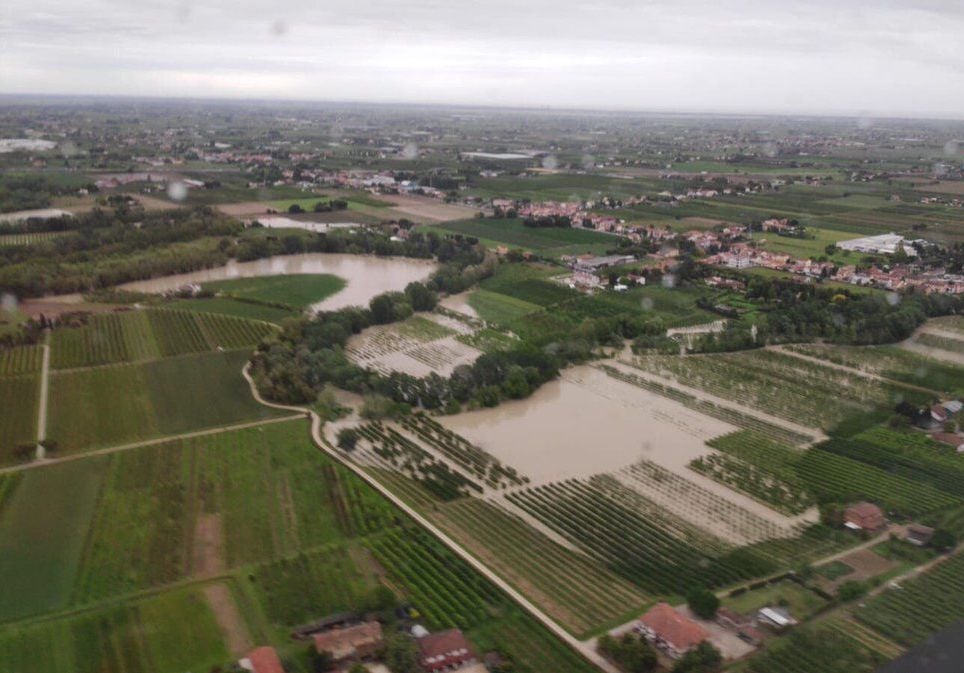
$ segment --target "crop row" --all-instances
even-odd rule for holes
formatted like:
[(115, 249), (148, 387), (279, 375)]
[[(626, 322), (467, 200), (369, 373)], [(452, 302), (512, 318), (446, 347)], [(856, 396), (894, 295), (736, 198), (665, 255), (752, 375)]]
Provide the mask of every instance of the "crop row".
[(506, 510), (477, 499), (463, 499), (443, 506), (436, 517), (449, 534), (484, 558), (497, 572), (512, 583), (527, 587), (527, 594), (574, 633), (579, 634), (612, 620), (644, 604), (647, 598), (642, 592), (595, 561), (558, 544)]
[(495, 488), (528, 483), (528, 478), (518, 474), (514, 468), (505, 465), (481, 449), (473, 445), (463, 437), (446, 428), (423, 413), (417, 413), (402, 419), (402, 425), (417, 436), (422, 441), (431, 446), (456, 463), (487, 483), (491, 487)]
[(0, 377), (37, 372), (42, 368), (43, 350), (42, 346), (36, 345), (27, 345), (25, 346), (17, 346), (0, 350)]
[(504, 604), (504, 599), (491, 584), (423, 531), (414, 528), (402, 531), (394, 529), (368, 541), (368, 545), (378, 560), (410, 593), (414, 604), (433, 628), (458, 627), (463, 629), (487, 622), (491, 618), (492, 608)]
[(856, 609), (855, 616), (862, 622), (897, 642), (909, 646), (915, 645), (934, 633), (964, 618), (964, 555), (956, 555), (915, 579), (901, 582), (900, 588), (892, 588), (868, 601), (863, 606)]
[(374, 454), (384, 463), (419, 482), (437, 496), (444, 500), (450, 500), (466, 495), (470, 490), (481, 494), (484, 489), (476, 482), (449, 468), (447, 464), (438, 460), (430, 453), (394, 429), (377, 422), (372, 422), (359, 427), (358, 431), (370, 446)]
[(807, 451), (795, 467), (809, 490), (821, 500), (844, 502), (865, 499), (875, 502), (889, 510), (895, 510), (907, 516), (912, 516), (959, 504), (960, 500), (923, 483), (913, 481), (905, 477), (887, 472), (879, 468), (818, 448), (814, 448)]
[(656, 508), (641, 512), (616, 500), (600, 487), (576, 479), (512, 493), (507, 496), (510, 501), (579, 547), (586, 553), (606, 563), (612, 570), (651, 593), (660, 594), (684, 593), (694, 586), (721, 586), (770, 571), (772, 567), (755, 567), (746, 563), (726, 563), (720, 555), (707, 553), (678, 535), (687, 526), (670, 516), (660, 514)]
[(813, 627), (804, 627), (777, 641), (758, 656), (751, 659), (746, 669), (750, 673), (873, 673), (885, 659), (879, 654), (848, 635), (824, 625), (818, 625)]
[(118, 362), (130, 362), (211, 350), (231, 350), (255, 345), (273, 329), (267, 324), (224, 315), (198, 313), (187, 311), (150, 309), (152, 310), (92, 315), (86, 325), (75, 328), (65, 327), (54, 330), (52, 341), (52, 366), (56, 369), (97, 365)]
[(710, 454), (695, 459), (689, 464), (690, 468), (704, 475), (745, 494), (750, 497), (789, 515), (802, 514), (813, 502), (799, 484), (790, 483), (737, 457), (724, 454)]

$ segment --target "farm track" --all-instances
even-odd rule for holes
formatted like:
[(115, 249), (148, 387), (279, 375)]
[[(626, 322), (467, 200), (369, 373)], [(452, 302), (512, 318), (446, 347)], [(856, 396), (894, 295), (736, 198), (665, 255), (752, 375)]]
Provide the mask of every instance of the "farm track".
[(310, 409), (273, 403), (266, 400), (260, 395), (246, 365), (241, 372), (249, 385), (254, 398), (266, 407), (299, 412), (302, 416), (307, 413), (311, 419), (311, 437), (319, 449), (344, 466), (385, 497), (397, 507), (497, 587), (559, 638), (577, 652), (586, 660), (607, 673), (622, 673), (619, 669), (596, 652), (593, 641), (581, 641), (547, 615), (512, 586), (479, 560), (464, 547), (454, 540), (365, 470), (339, 453), (326, 441), (321, 432), (322, 421), (319, 415)]
[(137, 448), (216, 434), (264, 425), (306, 418), (304, 412), (278, 418), (247, 422), (224, 426), (219, 426), (177, 435), (168, 435), (147, 440), (97, 449), (56, 458), (38, 460), (20, 465), (0, 468), (0, 475), (92, 457), (110, 454)]
[(768, 347), (768, 349), (812, 363), (885, 384), (917, 391), (938, 397), (942, 397), (943, 393), (932, 389), (882, 376), (875, 373), (825, 360), (788, 349), (781, 345)]
[(51, 352), (50, 345), (50, 331), (46, 329), (43, 347), (43, 352), (38, 409), (37, 436), (36, 459), (41, 460), (45, 459), (46, 450), (42, 443), (46, 438), (47, 416), (47, 412), (49, 393), (49, 381), (50, 359)]

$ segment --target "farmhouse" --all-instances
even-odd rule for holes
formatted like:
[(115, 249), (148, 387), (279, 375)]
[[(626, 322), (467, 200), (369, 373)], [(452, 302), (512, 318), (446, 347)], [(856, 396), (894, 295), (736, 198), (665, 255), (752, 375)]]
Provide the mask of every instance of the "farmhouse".
[(476, 663), (477, 659), (471, 645), (459, 629), (449, 630), (427, 635), (417, 640), (419, 652), (419, 659), (422, 666), (428, 673), (435, 673), (441, 671), (454, 670), (470, 664)]
[(656, 605), (640, 618), (636, 631), (641, 634), (656, 647), (664, 652), (670, 657), (675, 659), (680, 657), (701, 642), (709, 638), (708, 632), (700, 625), (681, 614), (666, 603), (662, 602)]
[(274, 647), (268, 646), (262, 646), (250, 651), (245, 657), (238, 661), (238, 665), (243, 669), (256, 673), (285, 673), (279, 657)]
[(328, 652), (336, 663), (357, 659), (362, 659), (373, 656), (383, 643), (382, 627), (379, 622), (372, 621), (318, 633), (312, 635), (317, 653)]
[(865, 502), (861, 502), (850, 506), (846, 510), (844, 516), (845, 526), (853, 530), (861, 530), (871, 532), (876, 532), (882, 529), (886, 524), (886, 519), (881, 509), (877, 506), (871, 503)]
[(781, 607), (771, 607), (767, 606), (759, 610), (757, 614), (757, 619), (760, 624), (768, 626), (776, 630), (782, 630), (797, 624), (797, 620), (793, 618), (787, 610)]
[(930, 541), (934, 534), (934, 529), (929, 527), (918, 524), (912, 524), (908, 526), (905, 536), (905, 540), (911, 544), (922, 547), (927, 545)]
[(937, 441), (950, 446), (955, 449), (959, 453), (964, 453), (964, 437), (954, 433), (937, 432), (930, 435), (933, 440)]

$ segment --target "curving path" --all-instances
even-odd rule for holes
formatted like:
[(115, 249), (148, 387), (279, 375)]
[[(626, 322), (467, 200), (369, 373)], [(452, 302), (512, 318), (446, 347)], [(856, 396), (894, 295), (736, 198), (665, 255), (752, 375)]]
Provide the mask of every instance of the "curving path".
[(320, 416), (312, 410), (292, 405), (285, 405), (269, 402), (261, 396), (250, 374), (248, 362), (242, 370), (242, 374), (249, 385), (253, 396), (259, 403), (272, 408), (299, 412), (311, 419), (311, 435), (314, 442), (321, 450), (350, 470), (385, 497), (464, 560), (477, 571), (498, 587), (519, 605), (588, 661), (607, 673), (621, 673), (621, 671), (596, 652), (591, 641), (580, 641), (568, 632), (494, 572), (478, 560), (467, 550), (426, 519), (368, 473), (336, 451), (324, 438), (321, 431), (322, 423)]

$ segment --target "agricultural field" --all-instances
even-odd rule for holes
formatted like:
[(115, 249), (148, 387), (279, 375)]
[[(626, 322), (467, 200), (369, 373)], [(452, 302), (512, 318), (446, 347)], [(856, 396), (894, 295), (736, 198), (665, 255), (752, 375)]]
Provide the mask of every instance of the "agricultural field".
[(285, 275), (234, 279), (205, 283), (202, 287), (219, 295), (237, 300), (283, 308), (302, 309), (317, 303), (343, 289), (347, 284), (345, 280), (330, 274), (287, 274)]
[(473, 308), (480, 318), (488, 322), (503, 325), (509, 324), (518, 319), (539, 311), (544, 310), (541, 306), (500, 293), (479, 289), (471, 293), (468, 298), (469, 305)]
[(919, 386), (952, 396), (964, 394), (964, 366), (959, 366), (894, 346), (847, 346), (811, 344), (797, 344), (784, 347), (790, 352), (798, 353), (912, 385)]
[(38, 345), (24, 345), (0, 350), (0, 377), (32, 373), (41, 371), (43, 356), (43, 348)]
[(889, 588), (854, 611), (855, 617), (864, 624), (901, 645), (912, 646), (921, 642), (933, 633), (964, 618), (964, 556), (959, 554), (948, 559), (916, 578), (900, 582), (900, 588)]
[(22, 445), (35, 445), (37, 438), (37, 424), (40, 383), (39, 376), (35, 374), (23, 374), (0, 378), (0, 443), (0, 465), (18, 461), (14, 451)]
[(178, 355), (208, 351), (237, 349), (255, 345), (274, 328), (266, 324), (229, 316), (162, 309), (90, 315), (87, 324), (77, 328), (65, 327), (53, 330), (51, 342), (51, 366), (56, 370), (123, 362), (137, 362)]
[(633, 364), (643, 370), (713, 394), (803, 425), (828, 430), (849, 417), (870, 412), (876, 406), (891, 406), (895, 400), (914, 396), (908, 390), (773, 350), (756, 350), (738, 353), (688, 356), (641, 356), (633, 359)]
[(21, 246), (32, 245), (50, 240), (73, 233), (69, 231), (51, 231), (49, 232), (39, 232), (8, 234), (0, 234), (0, 247), (11, 246)]
[(62, 608), (69, 604), (88, 525), (97, 504), (97, 494), (103, 478), (103, 462), (97, 458), (0, 475), (0, 573), (9, 578), (16, 577), (18, 581), (6, 583), (0, 595), (0, 623)]
[(735, 670), (748, 673), (873, 673), (887, 658), (854, 636), (841, 630), (821, 624), (799, 628), (786, 637), (773, 642), (763, 653), (750, 659), (745, 666), (738, 666)]
[(177, 300), (166, 304), (170, 309), (192, 311), (200, 313), (224, 315), (246, 319), (279, 324), (284, 319), (297, 315), (296, 311), (266, 305), (240, 301), (224, 297), (201, 298)]
[(417, 377), (423, 377), (433, 373), (448, 377), (457, 366), (474, 362), (481, 352), (470, 345), (466, 338), (474, 332), (473, 328), (440, 314), (434, 314), (430, 316), (414, 315), (400, 323), (371, 327), (350, 338), (346, 348), (346, 353), (352, 361), (361, 366), (387, 374), (395, 370)]
[(105, 607), (77, 614), (20, 625), (6, 626), (0, 633), (0, 673), (166, 673), (189, 670), (210, 670), (227, 662), (229, 655), (214, 615), (198, 589), (185, 589), (126, 603), (122, 606)]
[(612, 235), (577, 227), (526, 227), (521, 219), (483, 219), (477, 218), (430, 226), (433, 229), (477, 238), (490, 247), (502, 245), (512, 248), (520, 248), (534, 252), (543, 257), (557, 257), (563, 254), (588, 253), (603, 254), (607, 249), (615, 248), (619, 239)]
[(786, 606), (792, 615), (799, 620), (807, 619), (818, 611), (827, 606), (828, 602), (812, 591), (805, 587), (790, 580), (784, 580), (774, 584), (768, 584), (764, 587), (745, 591), (736, 595), (731, 595), (722, 599), (722, 605), (740, 614), (747, 615), (755, 614), (759, 609), (769, 606), (777, 605)]
[(70, 453), (207, 428), (275, 417), (280, 413), (259, 405), (251, 396), (248, 385), (241, 376), (241, 370), (250, 353), (245, 350), (220, 353), (201, 353), (137, 364), (118, 365), (51, 373), (50, 381), (48, 438), (58, 443), (58, 452)]

